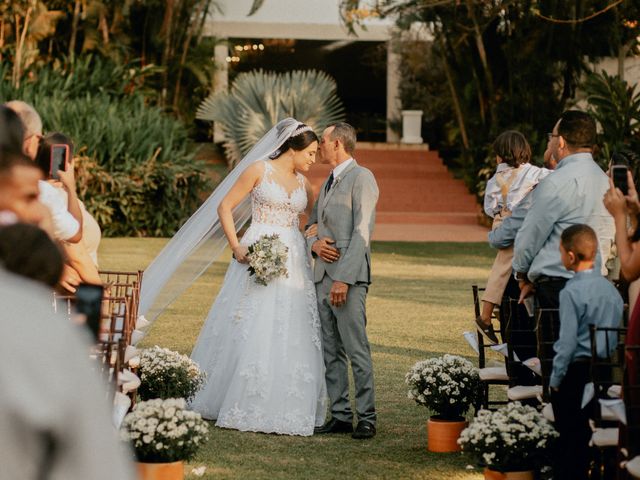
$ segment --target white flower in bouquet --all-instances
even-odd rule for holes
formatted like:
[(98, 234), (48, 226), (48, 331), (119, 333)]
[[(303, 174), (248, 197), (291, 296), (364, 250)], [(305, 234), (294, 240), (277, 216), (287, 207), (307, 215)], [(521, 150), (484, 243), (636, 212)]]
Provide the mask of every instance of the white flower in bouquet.
[(272, 280), (279, 277), (288, 277), (288, 271), (286, 265), (288, 254), (288, 248), (279, 238), (276, 233), (271, 235), (263, 235), (255, 242), (248, 247), (248, 252), (247, 257), (249, 260), (249, 269), (250, 274), (255, 276), (255, 282), (261, 285), (265, 286)]
[(459, 356), (445, 354), (446, 355), (417, 362), (405, 376), (405, 381), (410, 388), (407, 396), (420, 405), (425, 406), (434, 411), (441, 417), (445, 419), (454, 419), (463, 415), (469, 408), (477, 397), (480, 384), (478, 369), (469, 361)]
[(475, 456), (478, 462), (495, 470), (504, 471), (530, 470), (542, 464), (549, 451), (552, 442), (558, 435), (552, 425), (533, 407), (522, 405), (518, 402), (512, 402), (494, 412), (487, 410), (480, 410), (471, 425), (462, 432), (458, 441), (464, 451)]
[(139, 389), (139, 394), (143, 400), (158, 398), (183, 398), (189, 401), (206, 382), (206, 373), (200, 370), (199, 365), (187, 356), (168, 349), (155, 346), (155, 347), (143, 350), (140, 356), (140, 373), (141, 385)]
[(121, 436), (125, 441), (130, 441), (139, 461), (154, 463), (169, 462), (190, 460), (194, 457), (200, 447), (206, 442), (208, 435), (208, 426), (198, 413), (185, 409), (185, 399), (155, 399), (138, 403), (134, 408), (124, 419), (121, 431)]

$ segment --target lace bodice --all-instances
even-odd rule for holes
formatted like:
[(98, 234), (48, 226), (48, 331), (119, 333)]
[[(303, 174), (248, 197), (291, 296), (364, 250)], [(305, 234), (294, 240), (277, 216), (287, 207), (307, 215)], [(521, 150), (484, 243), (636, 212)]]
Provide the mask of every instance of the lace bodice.
[(251, 191), (252, 205), (252, 223), (257, 223), (298, 228), (299, 222), (299, 216), (305, 209), (307, 205), (307, 196), (303, 176), (297, 172), (299, 186), (289, 194), (284, 187), (273, 178), (274, 170), (268, 161), (264, 161), (265, 169), (261, 182)]

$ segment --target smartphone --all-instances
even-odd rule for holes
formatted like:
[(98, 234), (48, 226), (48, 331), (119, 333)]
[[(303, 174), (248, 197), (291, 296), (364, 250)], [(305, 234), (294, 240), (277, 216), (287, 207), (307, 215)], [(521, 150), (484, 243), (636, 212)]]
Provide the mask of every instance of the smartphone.
[(83, 283), (77, 286), (76, 295), (76, 308), (77, 312), (86, 316), (86, 325), (90, 330), (93, 339), (98, 340), (100, 331), (101, 316), (101, 312), (103, 296), (103, 286)]
[(65, 144), (55, 144), (51, 146), (50, 161), (50, 177), (55, 179), (59, 179), (58, 173), (60, 170), (65, 171), (68, 164), (69, 146)]
[(615, 187), (621, 190), (624, 195), (628, 195), (628, 176), (627, 178), (628, 167), (625, 165), (611, 165), (611, 174), (613, 181)]

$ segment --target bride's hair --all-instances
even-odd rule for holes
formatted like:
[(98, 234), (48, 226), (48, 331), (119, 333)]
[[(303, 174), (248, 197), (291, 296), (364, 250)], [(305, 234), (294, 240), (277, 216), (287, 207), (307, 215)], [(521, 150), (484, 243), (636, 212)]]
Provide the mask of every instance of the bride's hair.
[(309, 126), (300, 123), (294, 132), (282, 145), (268, 157), (273, 160), (279, 157), (290, 149), (297, 151), (303, 150), (314, 142), (318, 142), (319, 140), (317, 136)]

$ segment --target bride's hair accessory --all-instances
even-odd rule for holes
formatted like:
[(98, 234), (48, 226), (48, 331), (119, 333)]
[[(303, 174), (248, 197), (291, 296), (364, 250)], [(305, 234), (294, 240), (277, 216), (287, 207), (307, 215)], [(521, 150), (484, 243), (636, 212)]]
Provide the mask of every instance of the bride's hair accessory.
[(282, 152), (281, 148), (279, 148), (274, 151), (274, 152), (269, 155), (269, 158), (272, 160), (278, 158), (282, 153)]
[(294, 137), (308, 131), (312, 131), (312, 128), (304, 124), (300, 124), (300, 126), (295, 130), (291, 136), (292, 137)]

